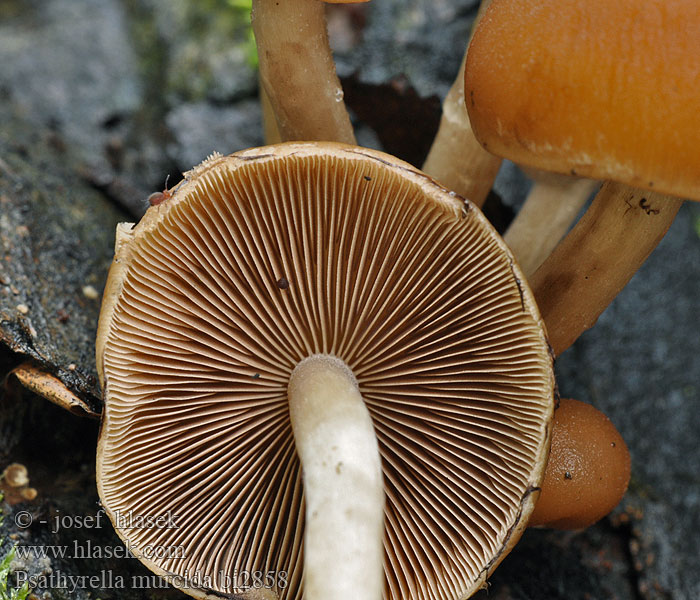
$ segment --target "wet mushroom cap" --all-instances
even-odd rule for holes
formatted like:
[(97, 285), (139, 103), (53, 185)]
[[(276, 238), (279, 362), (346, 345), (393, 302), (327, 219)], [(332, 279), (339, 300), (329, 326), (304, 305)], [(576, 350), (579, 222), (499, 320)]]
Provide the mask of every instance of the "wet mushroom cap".
[(465, 98), (475, 135), (490, 152), (522, 164), (552, 171), (614, 181), (700, 201), (700, 169), (697, 158), (700, 141), (700, 46), (698, 0), (609, 1), (605, 0), (493, 0), (474, 34), (466, 63)]
[(547, 465), (541, 493), (531, 517), (530, 525), (540, 525), (562, 529), (581, 529), (593, 524), (612, 511), (622, 498), (629, 483), (631, 467), (630, 454), (622, 437), (608, 417), (590, 404), (572, 399), (562, 399), (555, 412), (552, 435), (550, 459)]
[[(262, 572), (281, 598), (299, 598), (302, 582), (303, 492), (289, 417), (287, 388), (294, 366), (313, 353), (339, 357), (352, 371), (376, 428), (385, 481), (385, 597), (390, 598), (463, 598), (478, 588), (524, 529), (545, 466), (553, 401), (552, 361), (533, 298), (510, 254), (481, 213), (407, 164), (379, 152), (330, 143), (290, 143), (211, 158), (189, 173), (168, 201), (151, 208), (137, 227), (121, 226), (99, 325), (98, 364), (105, 395), (105, 413), (98, 446), (98, 487), (103, 505), (133, 553), (158, 574), (193, 584), (190, 595), (246, 593), (219, 575)], [(178, 527), (120, 527), (119, 515), (156, 518), (170, 515)]]

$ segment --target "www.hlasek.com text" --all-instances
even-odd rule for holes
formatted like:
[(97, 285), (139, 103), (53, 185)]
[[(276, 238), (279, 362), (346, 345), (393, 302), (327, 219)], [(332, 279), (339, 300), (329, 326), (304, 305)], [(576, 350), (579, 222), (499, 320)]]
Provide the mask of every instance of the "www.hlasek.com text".
[(97, 544), (89, 540), (80, 542), (74, 539), (71, 544), (59, 545), (29, 545), (17, 544), (16, 549), (16, 556), (20, 559), (40, 559), (44, 558), (53, 559), (115, 559), (142, 557), (150, 560), (163, 559), (186, 559), (185, 547), (180, 545), (162, 545), (138, 544), (127, 540), (125, 544), (109, 545)]

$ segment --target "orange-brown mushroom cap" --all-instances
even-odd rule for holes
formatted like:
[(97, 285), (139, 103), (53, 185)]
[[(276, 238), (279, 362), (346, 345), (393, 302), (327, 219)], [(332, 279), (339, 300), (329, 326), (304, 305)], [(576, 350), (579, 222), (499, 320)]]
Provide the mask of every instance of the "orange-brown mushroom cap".
[(697, 0), (617, 0), (493, 0), (474, 34), (467, 59), (464, 94), (475, 135), (489, 151), (523, 164), (543, 169), (614, 181), (700, 201), (700, 163), (697, 158), (700, 145), (700, 14)]
[(28, 485), (29, 481), (27, 468), (23, 464), (17, 463), (12, 463), (6, 467), (2, 473), (2, 479), (11, 487), (20, 487)]
[(540, 495), (530, 519), (530, 526), (542, 525), (562, 529), (577, 529), (589, 526), (608, 514), (621, 500), (627, 488), (630, 476), (631, 460), (626, 444), (617, 430), (607, 416), (589, 404), (573, 399), (562, 399), (555, 413), (550, 454)]
[[(297, 598), (302, 590), (303, 493), (289, 414), (288, 383), (295, 366), (312, 354), (337, 356), (350, 368), (373, 421), (382, 461), (386, 495), (384, 557), (385, 598), (462, 598), (479, 587), (523, 531), (544, 471), (553, 403), (552, 360), (533, 298), (507, 249), (480, 212), (409, 165), (382, 153), (346, 145), (299, 143), (253, 149), (227, 157), (215, 156), (191, 172), (167, 201), (152, 207), (136, 227), (121, 226), (100, 319), (97, 358), (105, 393), (105, 411), (98, 449), (98, 489), (106, 510), (133, 553), (157, 573), (191, 583), (191, 595), (242, 593), (235, 581), (218, 575), (246, 572), (276, 573), (268, 580), (282, 598)], [(173, 516), (177, 528), (122, 527), (118, 516)]]

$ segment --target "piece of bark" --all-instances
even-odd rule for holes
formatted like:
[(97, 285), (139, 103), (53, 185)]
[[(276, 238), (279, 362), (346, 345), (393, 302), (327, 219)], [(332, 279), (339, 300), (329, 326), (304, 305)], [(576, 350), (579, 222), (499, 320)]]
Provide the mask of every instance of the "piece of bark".
[(102, 290), (113, 252), (114, 231), (117, 221), (131, 220), (78, 175), (77, 163), (67, 149), (51, 143), (51, 133), (21, 120), (15, 115), (0, 115), (0, 345), (3, 349), (0, 373), (3, 377), (18, 364), (28, 360), (56, 377), (97, 413), (101, 407), (100, 393), (95, 370), (94, 340)]

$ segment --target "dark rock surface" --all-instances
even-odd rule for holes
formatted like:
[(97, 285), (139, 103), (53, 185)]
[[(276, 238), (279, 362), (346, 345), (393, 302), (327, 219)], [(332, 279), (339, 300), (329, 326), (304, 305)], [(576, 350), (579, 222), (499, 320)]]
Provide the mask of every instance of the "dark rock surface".
[(634, 563), (641, 567), (638, 575), (640, 588), (651, 598), (676, 598), (691, 599), (700, 597), (700, 457), (700, 336), (698, 328), (700, 309), (700, 204), (686, 203), (670, 231), (650, 258), (591, 330), (582, 336), (578, 343), (557, 362), (561, 394), (585, 399), (602, 409), (616, 424), (629, 446), (633, 461), (632, 480), (629, 493), (623, 504), (636, 508), (641, 517), (634, 524)]
[[(0, 273), (0, 378), (27, 355), (49, 367), (76, 390), (97, 402), (92, 344), (98, 308), (81, 290), (87, 284), (101, 291), (111, 254), (115, 221), (139, 217), (149, 192), (161, 188), (168, 173), (172, 186), (183, 172), (214, 150), (225, 153), (262, 143), (255, 77), (244, 18), (225, 0), (44, 0), (4, 0), (0, 2), (0, 224), (2, 269)], [(613, 516), (581, 533), (530, 530), (493, 575), (489, 592), (479, 592), (479, 599), (695, 600), (700, 597), (700, 447), (700, 338), (697, 321), (700, 305), (700, 204), (686, 205), (663, 243), (592, 330), (557, 361), (561, 394), (592, 402), (608, 414), (626, 439), (633, 457), (633, 478), (629, 493)], [(344, 42), (338, 34), (340, 71), (349, 82), (348, 100), (363, 123), (360, 137), (419, 163), (437, 121), (439, 102), (457, 69), (476, 4), (473, 0), (377, 0), (339, 15), (340, 30), (352, 29)], [(95, 548), (116, 548), (120, 544), (110, 527), (93, 528), (63, 527), (53, 534), (47, 524), (58, 515), (95, 515), (99, 512), (93, 472), (97, 423), (79, 419), (29, 394), (13, 393), (0, 403), (0, 470), (11, 460), (27, 464), (38, 499), (5, 507), (3, 556), (11, 542), (48, 548), (93, 542)], [(15, 562), (17, 572), (102, 577), (95, 581), (81, 579), (73, 591), (59, 584), (39, 586), (37, 598), (184, 598), (173, 590), (112, 588), (102, 575), (148, 576), (134, 559), (42, 557)], [(513, 204), (524, 196), (523, 178), (510, 168), (502, 172), (495, 189)], [(28, 510), (34, 525), (19, 528), (15, 517)]]

